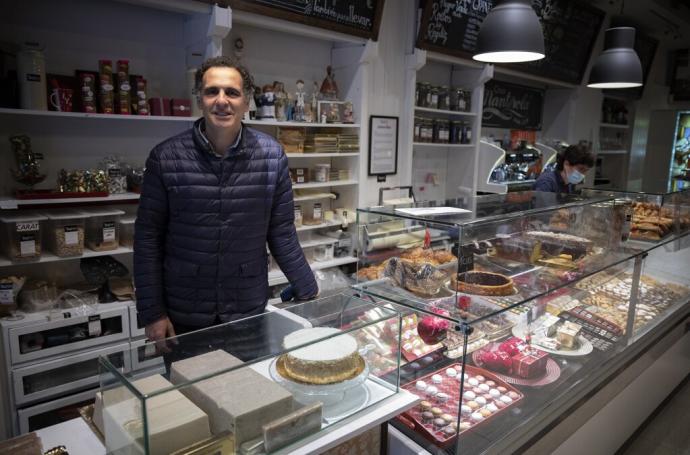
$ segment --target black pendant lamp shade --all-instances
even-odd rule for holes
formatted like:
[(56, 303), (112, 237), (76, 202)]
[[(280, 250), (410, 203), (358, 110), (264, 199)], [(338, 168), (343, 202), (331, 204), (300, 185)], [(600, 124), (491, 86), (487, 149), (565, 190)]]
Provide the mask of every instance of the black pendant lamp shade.
[(640, 87), (643, 83), (643, 74), (641, 62), (634, 49), (635, 35), (635, 29), (631, 27), (614, 27), (606, 30), (604, 50), (595, 62), (590, 73), (588, 87), (592, 88), (613, 89)]
[(532, 61), (545, 58), (544, 38), (540, 22), (529, 0), (502, 0), (492, 9), (483, 21), (478, 37), (474, 60), (493, 63), (512, 63)]

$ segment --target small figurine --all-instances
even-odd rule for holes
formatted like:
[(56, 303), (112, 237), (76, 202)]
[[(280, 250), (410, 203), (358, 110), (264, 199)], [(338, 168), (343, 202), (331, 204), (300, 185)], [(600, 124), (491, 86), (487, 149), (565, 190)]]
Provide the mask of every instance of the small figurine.
[(255, 116), (257, 120), (261, 119), (262, 112), (261, 107), (261, 97), (262, 95), (261, 88), (257, 86), (254, 86), (254, 92), (253, 94), (254, 104), (256, 108)]
[(343, 120), (342, 118), (343, 123), (354, 123), (353, 111), (353, 107), (352, 102), (348, 101), (344, 103), (343, 118)]
[(261, 95), (259, 107), (261, 111), (261, 120), (275, 120), (275, 98), (273, 86), (269, 84), (263, 86), (263, 94)]
[(338, 89), (337, 84), (334, 78), (334, 74), (330, 65), (327, 68), (327, 75), (321, 85), (320, 92), (322, 96), (322, 99), (329, 100), (338, 100)]
[(255, 100), (257, 87), (254, 87), (253, 91), (254, 95), (249, 97), (248, 106), (248, 111), (245, 115), (245, 120), (247, 119), (247, 115), (249, 120), (255, 120), (257, 116), (257, 105)]
[(273, 88), (274, 93), (275, 97), (275, 116), (278, 121), (287, 121), (287, 94), (284, 89), (284, 84), (278, 81), (274, 81)]
[(318, 101), (320, 98), (318, 83), (314, 80), (313, 88), (313, 92), (311, 98), (311, 122), (319, 122), (318, 115)]
[(304, 91), (304, 83), (301, 79), (296, 82), (297, 91), (295, 93), (296, 102), (295, 103), (295, 107), (294, 120), (300, 122), (305, 121), (305, 97), (306, 93)]

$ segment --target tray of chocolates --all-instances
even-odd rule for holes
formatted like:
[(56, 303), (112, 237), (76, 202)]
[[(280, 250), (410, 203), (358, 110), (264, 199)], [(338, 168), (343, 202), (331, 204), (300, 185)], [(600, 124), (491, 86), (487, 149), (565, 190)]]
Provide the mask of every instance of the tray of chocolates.
[[(465, 365), (464, 392), (460, 397), (460, 382), (462, 378), (462, 364), (456, 363), (446, 368), (438, 370), (401, 387), (423, 398), (421, 403), (397, 417), (403, 424), (416, 431), (433, 443), (443, 448), (450, 446), (461, 433), (471, 431), (508, 409), (524, 398), (522, 393), (493, 374), (481, 368)], [(462, 415), (458, 419), (458, 409)]]

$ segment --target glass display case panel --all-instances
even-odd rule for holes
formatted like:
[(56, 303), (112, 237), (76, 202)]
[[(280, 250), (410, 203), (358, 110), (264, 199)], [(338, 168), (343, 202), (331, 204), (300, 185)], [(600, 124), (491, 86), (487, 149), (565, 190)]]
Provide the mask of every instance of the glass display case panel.
[(690, 301), (690, 233), (687, 232), (649, 249), (642, 263), (637, 302), (634, 315), (635, 319), (633, 335), (630, 341), (634, 342), (647, 333), (681, 307)]
[(614, 197), (618, 203), (628, 206), (626, 211), (630, 217), (630, 226), (625, 228), (631, 240), (646, 242), (657, 242), (665, 240), (670, 236), (682, 234), (690, 228), (690, 188), (672, 192), (641, 192), (599, 189), (583, 189), (583, 195), (597, 197)]
[[(504, 309), (475, 319), (469, 323), (452, 323), (445, 317), (429, 314), (404, 305), (390, 304), (402, 314), (400, 381), (401, 388), (418, 395), (422, 402), (394, 420), (394, 425), (431, 453), (506, 453), (513, 450), (514, 434), (537, 424), (547, 410), (551, 410), (596, 379), (601, 366), (626, 348), (625, 326), (631, 300), (621, 299), (613, 312), (599, 299), (598, 288), (614, 280), (624, 280), (634, 272), (636, 257), (608, 267), (605, 271), (590, 275), (587, 282), (576, 281), (551, 291), (518, 306)], [(471, 296), (464, 300), (464, 312), (480, 312), (484, 304), (482, 297)], [(457, 303), (453, 296), (437, 301), (438, 305)]]
[[(362, 299), (350, 293), (343, 293), (295, 305), (291, 307), (180, 335), (162, 342), (133, 346), (133, 356), (144, 366), (157, 357), (162, 359), (154, 369), (150, 368), (125, 374), (106, 356), (101, 358), (101, 401), (97, 400), (94, 415), (102, 420), (108, 452), (127, 449), (131, 453), (162, 454), (195, 447), (213, 448), (221, 453), (266, 453), (298, 447), (301, 441), (338, 422), (348, 418), (397, 393), (399, 382), (399, 340), (392, 334), (399, 333), (400, 315), (394, 310), (377, 304), (369, 297)], [(142, 352), (149, 355), (149, 359), (138, 359)]]
[[(459, 322), (483, 321), (504, 309), (513, 309), (533, 299), (626, 260), (631, 255), (621, 247), (621, 233), (624, 217), (620, 206), (611, 198), (584, 199), (579, 196), (537, 192), (525, 192), (477, 197), (466, 203), (458, 200), (419, 204), (413, 207), (376, 207), (358, 210), (359, 256), (356, 287), (366, 293), (431, 314), (435, 313)], [(475, 311), (467, 312), (463, 307), (468, 299), (475, 301)]]

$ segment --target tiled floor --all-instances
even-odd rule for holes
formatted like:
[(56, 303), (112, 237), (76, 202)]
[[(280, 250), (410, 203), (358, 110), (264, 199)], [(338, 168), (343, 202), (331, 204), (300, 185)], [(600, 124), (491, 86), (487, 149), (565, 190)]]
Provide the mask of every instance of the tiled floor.
[(616, 455), (690, 455), (690, 380), (686, 379), (684, 385), (657, 415), (643, 428), (639, 430), (631, 444), (624, 450), (618, 451)]

